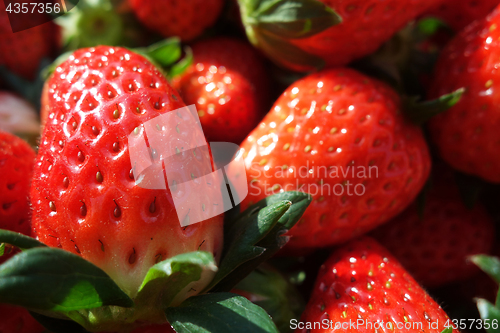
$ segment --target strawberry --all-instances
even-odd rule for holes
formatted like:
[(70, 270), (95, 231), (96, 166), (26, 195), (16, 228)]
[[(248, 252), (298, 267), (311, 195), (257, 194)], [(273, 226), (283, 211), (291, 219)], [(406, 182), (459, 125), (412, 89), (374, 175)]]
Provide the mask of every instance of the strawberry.
[(218, 141), (233, 142), (239, 144), (258, 123), (267, 107), (269, 85), (265, 69), (260, 55), (249, 45), (236, 39), (222, 37), (199, 42), (193, 45), (194, 64), (180, 76), (174, 77), (172, 84), (178, 91), (187, 105), (195, 104), (197, 109), (204, 132), (209, 141)]
[(166, 37), (173, 36), (178, 36), (184, 41), (191, 40), (197, 37), (207, 28), (213, 25), (222, 10), (223, 4), (223, 0), (194, 0), (186, 1), (164, 0), (129, 0), (132, 8), (139, 20), (147, 27), (152, 30), (157, 32)]
[[(371, 238), (361, 238), (346, 245), (333, 253), (327, 261), (321, 266), (311, 297), (299, 323), (294, 323), (298, 328), (296, 332), (307, 332), (314, 333), (340, 331), (348, 333), (387, 332), (401, 332), (438, 333), (442, 331), (449, 319), (442, 309), (418, 284), (388, 251)], [(329, 326), (317, 327), (308, 330), (307, 322), (311, 325), (315, 323), (325, 323)]]
[[(262, 3), (257, 0), (240, 1), (242, 14), (248, 37), (253, 44), (260, 48), (275, 62), (290, 69), (298, 71), (305, 71), (325, 65), (329, 67), (342, 66), (374, 52), (387, 40), (407, 23), (430, 8), (437, 0), (382, 1), (376, 0), (319, 0), (327, 8), (322, 8), (318, 5), (316, 0), (277, 1), (274, 6), (268, 6), (267, 2)], [(294, 17), (288, 8), (295, 8), (297, 13)]]
[(287, 246), (294, 248), (324, 247), (344, 242), (365, 233), (395, 216), (413, 201), (425, 182), (430, 170), (430, 160), (428, 150), (421, 131), (418, 127), (405, 122), (401, 113), (401, 101), (397, 94), (383, 83), (350, 69), (332, 69), (307, 76), (291, 85), (277, 100), (269, 113), (258, 126), (241, 145), (243, 152), (241, 156), (247, 168), (247, 178), (249, 182), (249, 194), (242, 204), (243, 209), (271, 194), (292, 190), (308, 192), (313, 196), (313, 200), (299, 222), (289, 232), (291, 239)]
[(35, 158), (35, 153), (31, 147), (23, 140), (9, 133), (0, 131), (0, 172), (1, 176), (0, 181), (0, 229), (6, 229), (30, 235), (30, 227), (29, 190), (31, 181), (30, 176), (32, 174)]
[(7, 91), (0, 91), (0, 130), (12, 133), (29, 134), (38, 136), (40, 131), (40, 124), (38, 119), (38, 115), (33, 106), (21, 98)]
[(483, 0), (479, 1), (475, 0), (447, 0), (432, 8), (427, 12), (426, 16), (433, 16), (442, 20), (455, 30), (460, 31), (473, 21), (479, 19), (483, 19), (499, 4), (499, 0)]
[(16, 307), (8, 305), (0, 304), (0, 332), (5, 333), (40, 333), (45, 331), (44, 327), (39, 324), (29, 313), (26, 309), (20, 307)]
[[(120, 47), (99, 46), (76, 51), (58, 67), (48, 81), (44, 99), (48, 112), (48, 117), (41, 140), (31, 192), (33, 207), (33, 232), (37, 239), (52, 247), (59, 247), (81, 256), (103, 269), (129, 296), (134, 297), (148, 269), (158, 261), (183, 253), (199, 250), (213, 253), (216, 260), (220, 256), (222, 241), (222, 215), (182, 228), (173, 203), (173, 195), (178, 197), (184, 186), (175, 186), (175, 190), (146, 189), (134, 182), (134, 170), (131, 163), (128, 137), (130, 133), (141, 134), (144, 122), (184, 106), (182, 100), (158, 69), (142, 56)], [(169, 182), (183, 183), (176, 177), (183, 172), (193, 175), (199, 174), (206, 155), (182, 152), (180, 146), (176, 155), (182, 157), (197, 156), (197, 161), (164, 163), (158, 172), (176, 173)], [(165, 143), (190, 142), (192, 131), (177, 113), (179, 120), (176, 128), (160, 139)], [(202, 204), (208, 197), (221, 195), (216, 192), (200, 191), (195, 187), (189, 199)], [(144, 150), (139, 157), (145, 160), (152, 157)], [(148, 136), (149, 143), (157, 138)]]
[(56, 30), (53, 23), (49, 22), (29, 29), (13, 33), (8, 18), (3, 0), (0, 4), (0, 48), (3, 52), (0, 52), (0, 66), (4, 66), (11, 71), (27, 79), (34, 79), (35, 75), (39, 68), (41, 60), (45, 57), (50, 57), (55, 47), (56, 39)]
[[(387, 224), (374, 231), (374, 237), (390, 251), (412, 275), (417, 281), (430, 288), (444, 285), (448, 283), (469, 278), (477, 272), (477, 267), (467, 261), (467, 257), (476, 254), (489, 253), (494, 243), (495, 228), (492, 220), (482, 206), (478, 204), (472, 209), (468, 209), (462, 201), (457, 188), (454, 184), (446, 183), (435, 186), (426, 197), (422, 220), (420, 217), (417, 203), (413, 204), (407, 210)], [(442, 235), (446, 235), (445, 240)]]
[(494, 93), (500, 86), (500, 74), (496, 69), (500, 64), (500, 12), (498, 7), (488, 18), (474, 22), (453, 39), (443, 51), (437, 63), (432, 85), (429, 91), (430, 98), (449, 93), (463, 86), (467, 89), (459, 102), (447, 111), (431, 119), (429, 128), (433, 138), (444, 160), (460, 171), (478, 176), (491, 182), (500, 182), (500, 159), (497, 151), (500, 146), (500, 133), (497, 129), (500, 125), (500, 107), (498, 101), (498, 94)]

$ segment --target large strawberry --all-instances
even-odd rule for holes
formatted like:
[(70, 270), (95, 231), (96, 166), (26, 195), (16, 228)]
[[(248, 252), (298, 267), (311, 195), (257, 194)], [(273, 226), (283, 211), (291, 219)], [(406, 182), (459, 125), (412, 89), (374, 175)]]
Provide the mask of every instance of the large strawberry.
[(498, 129), (500, 125), (500, 95), (496, 92), (500, 87), (500, 72), (496, 69), (500, 64), (500, 12), (498, 8), (487, 19), (476, 21), (470, 25), (451, 41), (443, 51), (436, 67), (433, 83), (429, 91), (430, 98), (454, 91), (461, 87), (465, 87), (466, 91), (459, 102), (447, 111), (433, 118), (428, 126), (443, 158), (455, 168), (464, 172), (479, 176), (491, 182), (500, 182), (500, 159), (498, 153), (500, 145), (500, 133)]
[(459, 31), (475, 20), (484, 18), (499, 4), (499, 0), (483, 0), (479, 1), (475, 0), (446, 0), (433, 8), (426, 14), (441, 19), (456, 31)]
[(400, 98), (392, 89), (380, 82), (350, 69), (334, 69), (313, 74), (294, 83), (280, 96), (267, 116), (242, 144), (244, 152), (241, 156), (246, 164), (249, 183), (249, 193), (243, 204), (243, 208), (273, 193), (292, 190), (309, 192), (314, 199), (300, 221), (288, 234), (292, 237), (287, 246), (298, 248), (327, 246), (340, 243), (367, 232), (398, 214), (413, 201), (425, 182), (430, 170), (430, 160), (428, 150), (420, 128), (406, 122), (403, 117)]
[(261, 57), (250, 45), (236, 39), (223, 37), (199, 42), (192, 46), (194, 62), (187, 71), (173, 79), (172, 84), (178, 90), (186, 104), (195, 104), (197, 109), (204, 132), (209, 141), (222, 141), (240, 143), (257, 124), (265, 113), (264, 109), (268, 107), (269, 81)]
[(0, 229), (6, 229), (30, 235), (30, 215), (29, 192), (31, 179), (35, 158), (35, 153), (31, 147), (23, 140), (9, 133), (0, 131), (0, 173), (3, 177), (0, 177)]
[[(50, 246), (59, 247), (79, 255), (100, 267), (130, 296), (134, 297), (148, 269), (157, 262), (182, 253), (200, 250), (213, 253), (216, 259), (220, 256), (222, 241), (222, 216), (182, 227), (176, 212), (173, 195), (184, 205), (186, 200), (200, 203), (200, 210), (207, 198), (221, 196), (215, 188), (200, 190), (199, 180), (193, 183), (192, 193), (185, 193), (190, 189), (183, 184), (186, 174), (196, 179), (210, 160), (209, 156), (189, 149), (193, 143), (195, 128), (190, 128), (184, 114), (174, 112), (176, 123), (157, 125), (158, 135), (148, 136), (149, 145), (159, 141), (158, 150), (139, 149), (137, 163), (132, 168), (129, 134), (140, 136), (147, 129), (141, 124), (184, 106), (182, 100), (158, 69), (142, 56), (120, 47), (101, 46), (77, 51), (58, 67), (48, 81), (44, 99), (48, 112), (48, 118), (42, 135), (31, 194), (33, 207), (33, 230), (35, 237)], [(150, 174), (137, 175), (139, 166), (151, 159), (162, 158), (165, 163)], [(159, 177), (168, 174), (169, 189), (146, 189)], [(165, 159), (163, 148), (175, 146), (176, 158)], [(207, 205), (205, 212), (209, 215), (213, 205)], [(194, 215), (188, 211), (182, 222)], [(186, 199), (179, 199), (184, 193)], [(195, 288), (188, 293), (196, 293)]]
[(271, 59), (281, 65), (294, 70), (306, 71), (323, 65), (330, 66), (341, 66), (375, 51), (397, 31), (414, 18), (421, 14), (435, 4), (436, 0), (383, 1), (375, 0), (366, 1), (348, 0), (296, 0), (292, 1), (286, 0), (275, 1), (271, 6), (266, 1), (252, 0), (239, 0), (244, 24), (250, 41), (265, 52)]
[(55, 46), (56, 40), (56, 31), (53, 23), (49, 22), (29, 29), (13, 33), (9, 21), (3, 0), (0, 4), (0, 66), (4, 66), (11, 71), (27, 79), (33, 79), (40, 65), (40, 61), (45, 57), (50, 57)]
[(362, 238), (346, 245), (332, 254), (330, 258), (321, 266), (312, 295), (304, 312), (299, 322), (291, 323), (297, 328), (296, 332), (310, 333), (331, 332), (336, 331), (350, 333), (386, 332), (439, 333), (445, 328), (446, 324), (451, 325), (447, 315), (442, 309), (418, 284), (388, 251), (371, 238)]
[[(476, 268), (473, 264), (468, 262), (467, 257), (472, 255), (489, 253), (494, 243), (495, 228), (492, 220), (482, 206), (478, 204), (472, 209), (468, 209), (463, 202), (456, 187), (453, 183), (446, 183), (438, 182), (427, 195), (423, 209), (423, 216), (419, 215), (419, 205), (415, 203), (389, 223), (376, 230), (373, 236), (390, 251), (412, 275), (417, 281), (427, 287), (436, 287), (459, 280), (467, 279), (477, 272)], [(445, 240), (442, 235), (446, 235)]]
[(165, 0), (129, 0), (130, 3), (136, 15), (144, 25), (166, 37), (173, 36), (177, 36), (184, 40), (191, 40), (197, 37), (207, 28), (214, 24), (222, 9), (223, 5), (223, 0), (193, 0), (187, 1)]

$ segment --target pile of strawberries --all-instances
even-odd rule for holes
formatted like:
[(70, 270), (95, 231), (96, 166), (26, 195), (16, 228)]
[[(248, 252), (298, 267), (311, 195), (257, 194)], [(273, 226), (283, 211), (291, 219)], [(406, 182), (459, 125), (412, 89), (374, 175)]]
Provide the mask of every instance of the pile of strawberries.
[[(22, 1), (0, 1), (0, 333), (102, 333), (349, 332), (434, 332), (500, 332), (500, 250), (499, 243), (500, 207), (500, 0), (79, 0), (52, 21), (13, 33), (13, 22), (31, 24), (22, 14)], [(221, 142), (240, 148), (219, 156)]]

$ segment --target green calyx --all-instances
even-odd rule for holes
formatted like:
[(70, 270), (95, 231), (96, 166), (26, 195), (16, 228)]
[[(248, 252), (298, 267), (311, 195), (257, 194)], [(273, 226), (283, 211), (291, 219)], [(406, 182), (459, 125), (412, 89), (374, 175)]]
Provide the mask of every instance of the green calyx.
[(122, 17), (114, 10), (110, 0), (80, 0), (78, 5), (66, 14), (56, 19), (55, 22), (62, 27), (62, 34), (64, 43), (67, 49), (71, 50), (86, 47), (90, 47), (100, 45), (121, 45), (124, 41), (124, 25)]
[(342, 22), (342, 18), (333, 10), (317, 0), (238, 0), (245, 30), (250, 42), (267, 54), (271, 60), (284, 67), (306, 71), (321, 68), (325, 62), (320, 58), (304, 51), (293, 44), (293, 40), (310, 37)]
[(403, 101), (405, 114), (411, 122), (418, 125), (422, 125), (431, 118), (447, 110), (457, 104), (460, 100), (465, 91), (463, 87), (453, 92), (443, 95), (436, 99), (422, 102), (418, 101), (418, 98), (408, 98)]

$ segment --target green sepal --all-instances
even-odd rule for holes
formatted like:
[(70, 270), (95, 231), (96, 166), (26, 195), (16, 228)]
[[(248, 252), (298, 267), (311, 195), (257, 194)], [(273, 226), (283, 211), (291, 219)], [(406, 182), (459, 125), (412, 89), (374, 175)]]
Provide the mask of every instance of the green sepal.
[(293, 40), (312, 36), (342, 22), (341, 17), (332, 9), (317, 0), (238, 0), (243, 24), (248, 38), (252, 44), (262, 50), (272, 61), (281, 66), (304, 72), (322, 68), (325, 61), (319, 57), (308, 53), (293, 45)]
[(46, 245), (33, 238), (20, 233), (2, 229), (0, 229), (0, 243), (4, 243), (12, 245), (17, 247), (22, 250), (25, 250), (37, 247), (46, 247)]
[[(165, 308), (169, 306), (174, 306), (179, 304), (193, 292), (199, 291), (208, 284), (215, 274), (217, 268), (212, 254), (207, 252), (199, 251), (181, 254), (158, 263), (150, 268), (139, 290), (136, 300), (136, 304), (146, 304), (149, 306), (157, 306)], [(197, 288), (197, 283), (202, 285)], [(190, 289), (186, 290), (189, 285)]]
[(67, 332), (76, 333), (88, 333), (88, 331), (84, 328), (75, 322), (71, 320), (67, 320), (56, 318), (49, 317), (35, 312), (30, 312), (31, 316), (52, 333), (69, 333)]
[[(342, 18), (332, 9), (328, 7), (322, 2), (314, 0), (289, 0), (283, 1), (279, 0), (277, 1), (260, 1), (260, 5), (250, 13), (247, 12), (246, 23), (258, 27), (259, 30), (263, 30), (268, 34), (287, 39), (303, 38), (312, 36), (342, 22)], [(243, 0), (241, 3), (248, 2)]]
[(8, 303), (36, 310), (62, 312), (66, 312), (74, 310), (90, 309), (108, 305), (113, 305), (121, 307), (133, 307), (134, 303), (116, 284), (104, 271), (82, 258), (69, 252), (55, 248), (41, 247), (27, 250), (17, 255), (0, 265), (0, 303)]
[(500, 284), (500, 259), (496, 257), (485, 255), (475, 255), (470, 257), (470, 260), (495, 281)]
[(0, 243), (0, 256), (3, 256), (5, 252), (5, 243)]
[(167, 72), (169, 77), (174, 77), (182, 74), (193, 64), (194, 60), (194, 56), (191, 48), (185, 45), (184, 50), (184, 57), (176, 63), (171, 66), (168, 70)]
[(144, 48), (137, 48), (132, 50), (153, 60), (158, 64), (164, 67), (169, 66), (173, 64), (181, 58), (182, 52), (181, 43), (180, 38), (176, 37), (172, 37), (161, 41)]
[(451, 333), (453, 332), (453, 328), (454, 327), (450, 326), (446, 328), (445, 328), (440, 332), (442, 333)]
[(283, 277), (280, 272), (269, 265), (263, 264), (253, 271), (246, 277), (236, 285), (232, 292), (239, 294), (248, 298), (255, 304), (263, 308), (271, 317), (281, 333), (291, 332), (290, 321), (293, 319), (299, 319), (304, 309), (304, 302), (300, 294), (292, 283)]
[[(498, 325), (500, 325), (500, 309), (492, 304), (488, 301), (484, 299), (476, 299), (478, 310), (483, 321), (483, 325), (489, 322), (490, 324), (490, 328), (485, 330), (489, 333), (498, 333)], [(497, 324), (497, 328), (493, 328), (491, 324), (494, 320)]]
[(432, 36), (438, 32), (439, 30), (444, 28), (450, 30), (452, 29), (442, 20), (438, 18), (434, 17), (426, 17), (421, 19), (417, 22), (417, 24), (418, 32), (424, 35), (425, 36)]
[(265, 310), (254, 304), (245, 298), (231, 293), (214, 293), (195, 296), (188, 299), (179, 306), (166, 309), (165, 313), (169, 322), (177, 333), (232, 333), (236, 332), (243, 333), (280, 333)]
[(405, 114), (412, 123), (419, 125), (421, 125), (427, 121), (431, 118), (441, 113), (446, 111), (452, 107), (459, 102), (465, 90), (464, 88), (460, 88), (451, 93), (443, 95), (436, 99), (428, 101), (418, 102), (418, 97), (414, 98), (410, 98), (404, 102), (404, 106)]
[(263, 262), (272, 256), (285, 245), (289, 238), (283, 235), (296, 224), (312, 200), (309, 194), (301, 192), (285, 192), (267, 197), (240, 214), (234, 222), (225, 224), (224, 236), (229, 242), (225, 244), (225, 248), (218, 271), (213, 281), (205, 290), (218, 291), (229, 291), (240, 281)]

